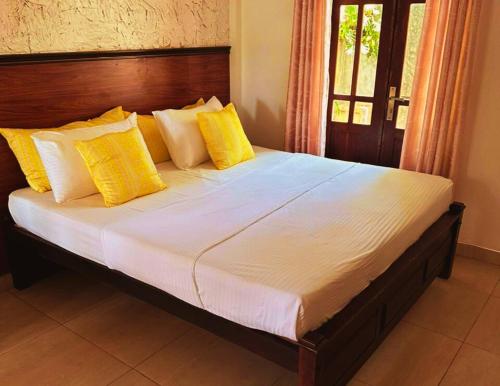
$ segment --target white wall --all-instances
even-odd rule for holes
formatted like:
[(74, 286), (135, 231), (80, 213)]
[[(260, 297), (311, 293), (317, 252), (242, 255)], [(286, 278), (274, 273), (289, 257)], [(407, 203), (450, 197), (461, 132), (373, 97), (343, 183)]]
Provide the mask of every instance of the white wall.
[(467, 205), (460, 240), (461, 242), (500, 251), (500, 78), (499, 74), (500, 52), (500, 1), (494, 0), (485, 0), (482, 5), (479, 27), (474, 54), (475, 62), (471, 84), (469, 91), (469, 103), (466, 109), (466, 121), (461, 158), (461, 173), (456, 182), (457, 186), (456, 197)]
[(236, 106), (244, 127), (252, 143), (259, 145), (282, 150), (284, 142), (285, 118), (293, 16), (293, 0), (230, 0), (230, 42), (232, 47), (231, 58), (231, 93), (232, 99)]

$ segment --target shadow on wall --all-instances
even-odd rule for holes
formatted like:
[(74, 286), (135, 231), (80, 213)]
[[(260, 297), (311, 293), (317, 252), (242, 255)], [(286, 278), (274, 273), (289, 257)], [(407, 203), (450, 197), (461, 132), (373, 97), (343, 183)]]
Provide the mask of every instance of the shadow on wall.
[(249, 139), (252, 144), (278, 150), (284, 150), (284, 141), (286, 117), (286, 110), (282, 107), (278, 109), (278, 114), (275, 114), (262, 100), (257, 99), (254, 112), (242, 107), (238, 107), (238, 113), (246, 133)]

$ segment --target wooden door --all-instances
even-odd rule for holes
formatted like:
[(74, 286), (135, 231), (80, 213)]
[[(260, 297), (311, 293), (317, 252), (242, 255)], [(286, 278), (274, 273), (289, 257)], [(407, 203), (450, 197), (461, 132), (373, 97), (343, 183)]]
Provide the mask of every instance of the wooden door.
[[(327, 126), (327, 140), (326, 153), (327, 157), (360, 162), (398, 167), (405, 122), (403, 118), (410, 100), (408, 92), (411, 88), (423, 17), (423, 0), (334, 0), (332, 19), (332, 38), (330, 62), (330, 83)], [(410, 38), (406, 38), (411, 31)]]

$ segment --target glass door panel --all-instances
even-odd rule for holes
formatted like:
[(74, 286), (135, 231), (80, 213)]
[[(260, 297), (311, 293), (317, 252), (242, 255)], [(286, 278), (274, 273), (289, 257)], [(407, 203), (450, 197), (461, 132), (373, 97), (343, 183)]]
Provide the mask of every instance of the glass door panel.
[(373, 103), (367, 102), (362, 102), (356, 101), (358, 102), (355, 102), (354, 112), (353, 123), (358, 124), (365, 125), (369, 125), (371, 124), (371, 120), (373, 107)]
[(403, 66), (401, 85), (400, 96), (410, 98), (417, 60), (417, 56), (419, 47), (425, 12), (425, 3), (414, 3), (410, 5), (408, 26), (406, 38), (406, 43)]
[(333, 102), (332, 117), (332, 121), (335, 122), (347, 123), (349, 118), (350, 107), (350, 103), (349, 101), (339, 100), (334, 100)]
[(340, 95), (351, 95), (352, 81), (354, 69), (354, 61), (356, 42), (357, 29), (358, 11), (358, 5), (342, 5), (340, 8), (340, 22), (338, 32), (338, 36), (336, 62), (337, 71), (335, 73), (335, 94)]
[(357, 86), (356, 95), (359, 96), (373, 97), (375, 90), (375, 82), (376, 78), (381, 27), (383, 8), (383, 4), (367, 4), (363, 6), (363, 15), (359, 63), (358, 67)]

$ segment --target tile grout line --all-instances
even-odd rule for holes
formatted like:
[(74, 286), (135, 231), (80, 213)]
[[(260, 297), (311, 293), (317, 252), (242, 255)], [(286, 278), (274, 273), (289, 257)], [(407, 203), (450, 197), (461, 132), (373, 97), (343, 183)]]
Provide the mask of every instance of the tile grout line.
[[(10, 293), (16, 298), (35, 310), (41, 313), (46, 317), (50, 319), (58, 325), (54, 327), (27, 341), (22, 344), (27, 343), (32, 341), (38, 338), (44, 334), (54, 330), (61, 327), (89, 343), (93, 346), (97, 348), (101, 351), (122, 363), (129, 369), (129, 372), (133, 368), (114, 355), (108, 352), (93, 342), (77, 333), (63, 323), (68, 323), (70, 321), (62, 323), (50, 316), (22, 298), (18, 296), (14, 293)], [(121, 374), (122, 377), (125, 373)]]
[[(67, 331), (79, 337), (106, 354), (117, 360), (126, 366), (130, 370), (134, 368), (132, 367), (121, 360), (114, 355), (108, 352), (93, 342), (86, 338), (82, 336), (65, 325), (65, 324), (58, 321), (29, 303), (23, 299), (19, 297), (14, 294), (11, 294), (15, 297), (26, 304), (50, 319), (55, 322), (59, 326), (56, 326), (25, 342), (23, 344), (30, 342), (49, 332), (61, 327)], [(119, 376), (122, 376), (127, 373), (124, 373)], [(1, 356), (6, 353), (2, 353)], [(16, 345), (16, 347), (20, 345)]]
[(479, 350), (483, 351), (496, 357), (499, 357), (500, 359), (500, 354), (498, 354), (494, 352), (488, 350), (482, 347), (480, 347), (474, 344), (470, 343), (464, 342), (464, 345), (467, 345)]
[(442, 332), (435, 331), (428, 327), (422, 326), (412, 321), (411, 321), (403, 319), (397, 324), (404, 322), (412, 325), (412, 326), (420, 328), (432, 333), (439, 335), (444, 337), (458, 342), (461, 344), (465, 342), (465, 337), (463, 341), (459, 338), (450, 336)]
[[(64, 325), (61, 326), (64, 328), (69, 332), (72, 333), (98, 349), (99, 350), (110, 356), (120, 362), (128, 368), (128, 370), (134, 369), (133, 368), (133, 367), (129, 365), (122, 360), (106, 350), (98, 345), (87, 338), (81, 335), (75, 331)], [(126, 373), (124, 373), (120, 375), (124, 375)]]
[(156, 385), (160, 386), (160, 384), (159, 384), (148, 377), (139, 372), (133, 368), (132, 368), (128, 370), (128, 371), (123, 374), (122, 374), (108, 383), (107, 382), (107, 386), (113, 385), (112, 384), (128, 374), (134, 372), (134, 371), (139, 373), (142, 376), (150, 381)]
[(19, 296), (15, 292), (11, 292), (9, 291), (10, 294), (15, 297), (15, 298), (31, 308), (40, 313), (44, 316), (50, 319), (56, 323), (62, 326), (64, 324), (53, 317), (37, 307), (29, 302), (23, 298)]
[[(8, 293), (29, 307), (45, 316), (56, 324), (54, 327), (45, 330), (36, 336), (24, 342), (15, 345), (6, 351), (0, 354), (0, 356), (21, 345), (26, 344), (35, 340), (41, 336), (49, 332), (61, 327), (74, 334), (123, 364), (128, 368), (128, 371), (122, 374), (111, 382), (110, 383), (114, 382), (132, 370), (136, 370), (137, 372), (156, 384), (158, 384), (136, 368), (169, 345), (187, 334), (193, 327), (189, 328), (181, 334), (163, 345), (137, 364), (133, 366), (126, 363), (122, 360), (87, 338), (81, 335), (66, 325), (77, 318), (89, 313), (89, 312), (93, 311), (99, 306), (123, 294), (128, 295), (119, 290), (114, 294), (105, 299), (101, 300), (78, 315), (71, 318), (63, 322), (58, 321), (41, 309), (40, 309), (23, 298), (17, 295), (14, 290), (9, 290)], [(168, 314), (174, 317), (176, 315)]]
[(151, 354), (134, 366), (133, 369), (140, 373), (141, 374), (146, 376), (147, 377), (144, 373), (139, 370), (138, 367), (145, 363), (145, 362), (171, 344), (183, 337), (189, 332), (194, 329), (193, 328), (192, 326), (185, 331), (168, 342), (165, 343), (162, 347), (157, 350), (156, 350)]
[(21, 297), (14, 292), (9, 290), (8, 293), (29, 307), (45, 316), (56, 324), (54, 327), (45, 330), (36, 336), (24, 342), (15, 345), (6, 351), (0, 354), (0, 356), (21, 345), (27, 344), (37, 339), (43, 335), (61, 327), (79, 337), (106, 354), (120, 362), (128, 368), (126, 372), (121, 374), (109, 383), (110, 384), (114, 382), (126, 374), (134, 370), (149, 380), (158, 385), (158, 383), (151, 379), (146, 375), (139, 371), (136, 367), (142, 364), (163, 349), (189, 332), (193, 328), (191, 327), (178, 336), (166, 343), (160, 348), (134, 366), (129, 365), (122, 360), (87, 338), (81, 335), (66, 325), (66, 324), (75, 319), (96, 309), (100, 305), (108, 301), (110, 301), (124, 292), (119, 291), (106, 299), (103, 299), (80, 314), (64, 322), (60, 322), (45, 312)]
[(135, 365), (130, 365), (119, 358), (114, 354), (109, 352), (105, 349), (99, 345), (88, 338), (81, 335), (76, 331), (72, 329), (68, 326), (62, 323), (62, 327), (73, 333), (112, 357), (124, 364), (130, 370), (125, 373), (120, 375), (121, 376), (112, 381), (113, 382), (132, 370), (135, 370), (150, 380), (157, 384), (157, 382), (151, 380), (148, 376), (144, 374), (136, 368), (156, 354), (172, 343), (188, 333), (191, 329), (191, 327), (178, 336), (167, 342), (157, 350), (152, 353)]
[[(446, 370), (438, 385), (441, 385), (444, 379), (457, 358), (459, 353), (462, 349), (465, 344), (470, 344), (466, 342), (471, 332), (478, 321), (486, 306), (492, 297), (493, 292), (495, 288), (495, 286), (488, 296), (477, 315), (467, 333), (463, 341)], [(489, 351), (482, 349), (483, 350), (487, 352), (489, 352)], [(475, 347), (477, 346), (471, 345)]]
[(492, 291), (482, 306), (480, 311), (478, 313), (467, 333), (464, 340), (464, 343), (466, 343), (467, 339), (472, 331), (474, 327), (477, 323), (481, 315), (485, 309), (487, 305), (492, 297), (492, 295), (493, 291)]
[(37, 311), (48, 317), (53, 320), (62, 325), (63, 325), (93, 310), (104, 303), (111, 300), (116, 296), (118, 292), (122, 292), (117, 290), (117, 293), (113, 294), (106, 298), (98, 301), (94, 304), (88, 307), (83, 310), (79, 314), (72, 317), (67, 320), (63, 321), (59, 321), (57, 320), (45, 311), (41, 309), (27, 300), (17, 294), (16, 292), (21, 292), (17, 290), (10, 290), (9, 293), (33, 308)]
[(438, 381), (438, 386), (441, 385), (449, 371), (451, 367), (455, 361), (458, 355), (465, 343), (463, 342), (462, 341), (459, 347), (453, 357), (443, 374), (439, 382)]
[(94, 305), (90, 306), (77, 315), (74, 316), (63, 322), (62, 321), (63, 326), (73, 321), (78, 318), (83, 316), (91, 312), (96, 310), (98, 307), (110, 301), (111, 301), (120, 294), (121, 294), (121, 291), (117, 291), (117, 293), (115, 293), (106, 298), (101, 300), (94, 304)]
[(52, 327), (45, 330), (41, 332), (37, 335), (23, 342), (22, 342), (15, 344), (11, 347), (5, 351), (0, 353), (0, 358), (4, 355), (21, 346), (32, 343), (34, 341), (42, 336), (51, 332), (63, 326), (61, 325), (56, 325)]
[(37, 339), (44, 335), (57, 329), (63, 326), (61, 323), (50, 316), (46, 314), (23, 299), (8, 291), (9, 294), (19, 301), (35, 311), (40, 313), (43, 316), (49, 319), (56, 324), (55, 326), (45, 329), (35, 336), (23, 342), (15, 344), (4, 352), (0, 353), (0, 357), (18, 347), (32, 342)]

